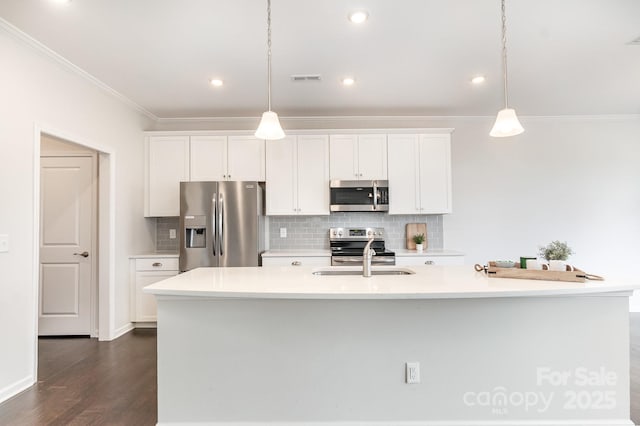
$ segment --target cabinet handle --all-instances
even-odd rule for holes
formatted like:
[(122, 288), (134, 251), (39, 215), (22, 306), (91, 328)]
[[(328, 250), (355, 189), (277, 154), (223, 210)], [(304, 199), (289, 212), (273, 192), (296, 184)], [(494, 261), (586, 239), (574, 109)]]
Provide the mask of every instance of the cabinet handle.
[(303, 264), (299, 261), (294, 261), (290, 263), (292, 264), (290, 265), (295, 266), (300, 266)]
[(151, 265), (154, 267), (161, 267), (162, 265), (163, 264), (159, 262), (155, 262)]
[(432, 260), (426, 260), (425, 263), (425, 265), (433, 265), (436, 263)]

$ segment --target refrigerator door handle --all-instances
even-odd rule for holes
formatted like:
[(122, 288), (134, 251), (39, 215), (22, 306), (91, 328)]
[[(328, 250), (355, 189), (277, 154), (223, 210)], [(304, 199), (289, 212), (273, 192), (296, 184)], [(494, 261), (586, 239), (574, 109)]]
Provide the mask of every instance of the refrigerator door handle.
[(216, 236), (215, 229), (217, 210), (217, 193), (213, 193), (212, 204), (212, 228), (213, 230), (212, 235), (213, 239), (212, 250), (213, 256), (216, 256), (216, 247), (217, 241)]
[(218, 225), (219, 235), (219, 246), (220, 256), (224, 255), (223, 249), (224, 243), (223, 237), (224, 229), (224, 202), (223, 195), (221, 192), (219, 195), (219, 200), (220, 208)]

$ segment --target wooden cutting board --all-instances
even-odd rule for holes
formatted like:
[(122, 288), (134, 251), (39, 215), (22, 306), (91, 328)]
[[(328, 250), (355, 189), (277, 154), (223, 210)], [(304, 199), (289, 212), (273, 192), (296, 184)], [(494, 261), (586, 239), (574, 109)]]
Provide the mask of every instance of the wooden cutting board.
[(427, 234), (427, 227), (426, 223), (406, 223), (406, 247), (411, 250), (415, 250), (416, 246), (412, 239), (414, 235), (421, 234), (425, 234), (425, 240), (423, 244), (426, 250), (428, 241), (426, 240)]

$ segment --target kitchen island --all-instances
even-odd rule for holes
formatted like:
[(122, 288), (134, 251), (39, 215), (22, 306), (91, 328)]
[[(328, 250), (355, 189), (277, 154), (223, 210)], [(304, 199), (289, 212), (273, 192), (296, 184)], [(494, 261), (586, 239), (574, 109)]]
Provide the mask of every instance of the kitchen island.
[[(455, 425), (576, 425), (633, 425), (629, 418), (629, 332), (628, 299), (637, 283), (619, 281), (575, 283), (490, 278), (470, 267), (411, 266), (414, 275), (316, 276), (312, 267), (202, 268), (153, 284), (143, 290), (156, 295), (158, 304), (158, 424), (224, 424)], [(407, 374), (406, 363), (419, 363), (419, 371)]]

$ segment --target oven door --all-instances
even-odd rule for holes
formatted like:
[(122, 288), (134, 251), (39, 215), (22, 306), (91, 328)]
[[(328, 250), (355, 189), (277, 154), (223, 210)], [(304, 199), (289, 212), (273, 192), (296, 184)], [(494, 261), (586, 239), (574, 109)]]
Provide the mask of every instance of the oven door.
[[(363, 266), (363, 256), (331, 256), (331, 266)], [(371, 264), (379, 266), (395, 266), (395, 256), (373, 256)]]

